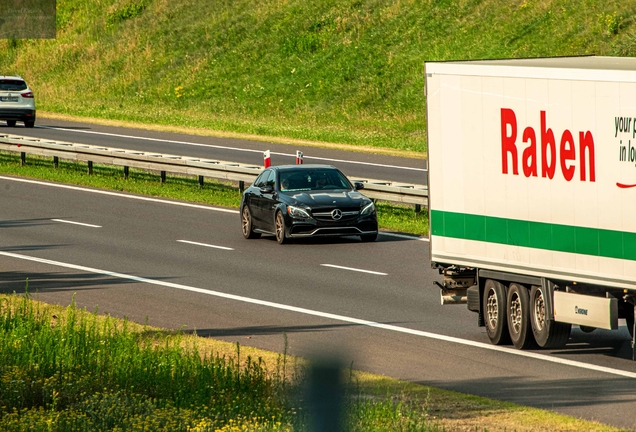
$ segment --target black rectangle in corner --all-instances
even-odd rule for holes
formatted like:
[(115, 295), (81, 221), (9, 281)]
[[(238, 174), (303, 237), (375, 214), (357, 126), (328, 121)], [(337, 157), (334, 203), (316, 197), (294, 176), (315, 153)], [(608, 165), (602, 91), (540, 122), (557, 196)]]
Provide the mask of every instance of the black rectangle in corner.
[(56, 36), (56, 0), (0, 0), (0, 39), (54, 39)]

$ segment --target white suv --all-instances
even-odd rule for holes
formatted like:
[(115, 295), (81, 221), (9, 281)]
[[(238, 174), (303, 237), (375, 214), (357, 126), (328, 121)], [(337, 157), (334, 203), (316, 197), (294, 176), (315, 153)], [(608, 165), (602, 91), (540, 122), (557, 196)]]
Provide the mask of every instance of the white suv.
[(18, 76), (4, 76), (0, 75), (0, 120), (6, 120), (7, 126), (12, 127), (16, 125), (16, 121), (20, 121), (24, 123), (25, 127), (31, 128), (35, 125), (36, 113), (34, 95), (24, 79)]

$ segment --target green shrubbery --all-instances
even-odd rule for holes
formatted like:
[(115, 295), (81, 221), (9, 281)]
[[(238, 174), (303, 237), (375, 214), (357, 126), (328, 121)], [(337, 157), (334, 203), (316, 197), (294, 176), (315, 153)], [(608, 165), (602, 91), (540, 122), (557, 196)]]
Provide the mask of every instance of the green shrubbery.
[(111, 12), (107, 16), (106, 21), (107, 25), (113, 25), (128, 19), (134, 18), (138, 16), (143, 12), (146, 7), (146, 2), (139, 2), (137, 3), (130, 3), (116, 8)]

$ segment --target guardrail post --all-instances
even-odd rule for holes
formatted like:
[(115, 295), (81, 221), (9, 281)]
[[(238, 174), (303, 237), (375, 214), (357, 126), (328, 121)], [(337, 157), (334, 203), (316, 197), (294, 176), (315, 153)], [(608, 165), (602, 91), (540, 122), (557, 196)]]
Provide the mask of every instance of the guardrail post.
[(202, 187), (204, 186), (204, 176), (200, 175), (198, 177), (199, 186)]
[(242, 180), (238, 182), (239, 187), (239, 191), (241, 195), (244, 192), (245, 188), (244, 180), (243, 182)]
[(21, 160), (21, 166), (24, 166), (26, 163), (26, 154), (25, 152), (21, 152), (20, 158)]
[(54, 163), (54, 167), (57, 169), (59, 166), (59, 157), (55, 156), (54, 157), (53, 161)]
[(161, 171), (161, 175), (160, 173), (161, 179), (161, 183), (165, 183), (166, 181), (166, 171)]
[(92, 161), (88, 161), (88, 175), (92, 175), (93, 173), (93, 163)]
[(129, 168), (128, 166), (124, 166), (124, 178), (127, 179), (128, 179), (129, 175)]

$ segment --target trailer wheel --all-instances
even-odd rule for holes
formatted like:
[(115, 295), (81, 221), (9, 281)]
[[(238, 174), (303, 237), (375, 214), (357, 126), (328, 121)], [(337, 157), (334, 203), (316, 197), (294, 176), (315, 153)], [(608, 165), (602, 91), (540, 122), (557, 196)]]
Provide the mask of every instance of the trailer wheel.
[(510, 337), (508, 329), (506, 308), (507, 302), (506, 289), (504, 285), (496, 281), (487, 279), (484, 286), (483, 307), (483, 312), (487, 334), (491, 342), (496, 345), (504, 345), (510, 343)]
[(535, 342), (530, 321), (530, 305), (528, 289), (520, 284), (513, 283), (508, 287), (507, 302), (507, 319), (510, 337), (514, 346), (519, 349), (527, 349), (533, 346)]
[(530, 294), (530, 318), (533, 334), (536, 342), (542, 348), (558, 348), (564, 346), (567, 342), (571, 329), (571, 324), (568, 324), (546, 319), (545, 302), (545, 298), (546, 294), (543, 288), (538, 286), (532, 286)]

